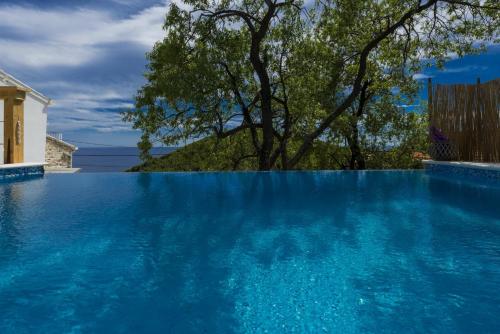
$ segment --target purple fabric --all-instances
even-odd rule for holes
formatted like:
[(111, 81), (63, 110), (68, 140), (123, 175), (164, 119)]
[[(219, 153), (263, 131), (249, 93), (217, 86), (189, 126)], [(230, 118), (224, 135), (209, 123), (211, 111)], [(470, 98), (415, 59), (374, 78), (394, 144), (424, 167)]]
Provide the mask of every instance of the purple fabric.
[(440, 143), (444, 143), (449, 141), (449, 138), (444, 135), (441, 130), (435, 127), (436, 126), (431, 126), (430, 129), (430, 133), (431, 139), (433, 142)]

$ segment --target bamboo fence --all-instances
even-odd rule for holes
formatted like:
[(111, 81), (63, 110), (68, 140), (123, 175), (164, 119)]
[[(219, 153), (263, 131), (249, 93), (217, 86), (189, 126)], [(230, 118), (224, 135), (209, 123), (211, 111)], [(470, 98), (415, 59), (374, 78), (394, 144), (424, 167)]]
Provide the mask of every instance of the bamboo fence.
[(429, 78), (429, 106), (430, 124), (440, 129), (450, 140), (457, 147), (459, 160), (464, 161), (491, 162), (500, 162), (500, 79), (493, 80), (482, 84), (478, 80), (477, 84), (434, 85)]

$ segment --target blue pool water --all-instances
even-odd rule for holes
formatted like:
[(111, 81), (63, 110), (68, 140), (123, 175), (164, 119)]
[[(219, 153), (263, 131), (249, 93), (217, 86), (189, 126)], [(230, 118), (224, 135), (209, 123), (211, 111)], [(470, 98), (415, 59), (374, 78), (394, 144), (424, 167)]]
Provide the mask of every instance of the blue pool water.
[(295, 172), (291, 173), (110, 174), (52, 175), (37, 179), (0, 184), (0, 333), (399, 333), (498, 333), (500, 328), (500, 188), (457, 183), (429, 177), (423, 172)]

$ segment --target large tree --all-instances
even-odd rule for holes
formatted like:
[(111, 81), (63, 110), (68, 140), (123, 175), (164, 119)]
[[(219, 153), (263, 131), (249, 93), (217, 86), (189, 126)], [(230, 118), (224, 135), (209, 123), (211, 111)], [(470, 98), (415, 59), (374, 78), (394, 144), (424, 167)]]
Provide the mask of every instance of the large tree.
[(148, 83), (138, 92), (136, 109), (126, 114), (125, 118), (143, 131), (142, 147), (147, 149), (153, 140), (171, 144), (187, 139), (194, 139), (213, 135), (222, 138), (246, 132), (254, 152), (248, 156), (257, 156), (260, 170), (276, 168), (290, 169), (296, 167), (316, 141), (324, 140), (328, 132), (335, 128), (335, 121), (341, 116), (363, 104), (364, 92), (371, 87), (376, 100), (378, 92), (403, 88), (407, 95), (415, 94), (412, 76), (425, 63), (441, 64), (452, 54), (463, 55), (483, 50), (486, 43), (498, 41), (500, 10), (496, 0), (426, 0), (322, 0), (306, 7), (302, 1), (287, 0), (235, 1), (184, 0), (183, 10), (174, 4), (167, 14), (164, 39), (156, 44), (149, 57)]

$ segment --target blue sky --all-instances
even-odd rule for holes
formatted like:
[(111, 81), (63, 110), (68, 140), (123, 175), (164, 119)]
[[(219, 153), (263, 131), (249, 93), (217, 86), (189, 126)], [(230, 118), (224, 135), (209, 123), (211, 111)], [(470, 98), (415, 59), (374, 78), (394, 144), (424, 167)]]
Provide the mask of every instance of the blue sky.
[[(163, 36), (162, 25), (168, 6), (168, 1), (137, 0), (25, 0), (9, 1), (0, 0), (0, 68), (15, 76), (54, 100), (54, 104), (49, 110), (49, 131), (62, 132), (67, 140), (125, 146), (135, 146), (140, 134), (131, 129), (129, 124), (122, 123), (119, 112), (131, 107), (134, 94), (144, 82), (143, 75), (146, 63), (145, 54)], [(490, 47), (487, 54), (449, 61), (444, 71), (428, 70), (416, 76), (424, 82), (429, 75), (436, 83), (474, 82), (478, 76), (484, 81), (500, 77), (500, 46)]]

